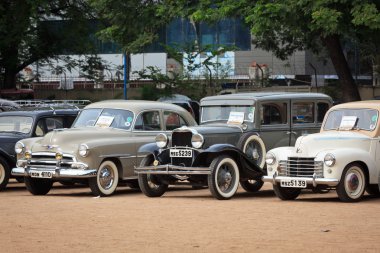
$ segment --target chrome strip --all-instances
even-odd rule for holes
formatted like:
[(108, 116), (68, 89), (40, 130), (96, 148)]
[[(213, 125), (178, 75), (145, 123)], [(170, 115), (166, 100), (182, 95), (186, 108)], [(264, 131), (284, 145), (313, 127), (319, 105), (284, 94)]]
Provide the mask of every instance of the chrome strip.
[(177, 175), (187, 175), (192, 174), (197, 175), (201, 174), (203, 175), (207, 175), (211, 174), (211, 171), (209, 167), (185, 167), (172, 165), (166, 164), (168, 165), (148, 166), (139, 167), (135, 168), (135, 173), (140, 174), (156, 174)]
[(281, 180), (287, 180), (291, 179), (298, 180), (304, 180), (308, 183), (307, 184), (313, 185), (315, 187), (320, 184), (320, 185), (337, 186), (340, 180), (336, 179), (316, 178), (295, 177), (291, 177), (277, 176), (273, 175), (273, 177), (269, 176), (265, 176), (261, 179), (265, 182), (269, 182), (273, 184), (276, 184), (277, 182), (281, 182)]
[(11, 174), (15, 176), (30, 176), (31, 171), (49, 171), (54, 172), (53, 177), (54, 178), (86, 178), (95, 177), (97, 174), (97, 170), (91, 169), (87, 170), (71, 169), (66, 169), (50, 167), (48, 168), (45, 167), (41, 168), (37, 167), (29, 168), (16, 167), (18, 168), (13, 168)]

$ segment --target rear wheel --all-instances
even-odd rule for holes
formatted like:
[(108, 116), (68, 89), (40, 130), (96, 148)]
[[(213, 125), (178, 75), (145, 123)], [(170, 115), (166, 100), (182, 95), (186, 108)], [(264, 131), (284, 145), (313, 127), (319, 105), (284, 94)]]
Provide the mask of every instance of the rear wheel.
[(275, 191), (276, 196), (282, 200), (293, 200), (297, 198), (301, 192), (301, 189), (299, 188), (293, 188), (281, 187), (280, 185), (276, 184), (277, 185), (273, 185), (274, 193)]
[(10, 175), (10, 168), (8, 164), (3, 157), (0, 157), (0, 190), (1, 190), (5, 189), (9, 181)]
[(240, 184), (245, 191), (250, 192), (255, 192), (259, 191), (262, 187), (264, 183), (262, 180), (246, 180), (248, 181), (244, 181), (240, 182)]
[(214, 197), (220, 200), (226, 200), (231, 198), (236, 192), (238, 188), (240, 176), (238, 167), (235, 161), (231, 157), (227, 155), (223, 155), (214, 159), (210, 165), (211, 173), (208, 177), (208, 184), (211, 192)]
[(264, 143), (260, 137), (255, 134), (251, 133), (246, 133), (242, 135), (237, 144), (237, 147), (242, 150), (242, 152), (246, 154), (253, 162), (261, 168), (264, 168), (265, 162), (266, 149)]
[(51, 190), (53, 183), (53, 181), (49, 179), (25, 177), (24, 180), (27, 190), (34, 195), (45, 195)]
[(93, 195), (96, 196), (108, 196), (112, 195), (115, 191), (117, 187), (119, 179), (119, 175), (117, 167), (113, 161), (107, 160), (102, 163), (99, 168), (97, 174), (97, 176), (89, 179), (89, 185)]
[[(159, 182), (154, 175), (148, 174), (139, 174), (138, 177), (138, 182), (141, 190), (146, 196), (151, 197), (159, 197), (163, 195), (167, 190), (168, 189), (168, 185)], [(148, 155), (141, 161), (140, 166), (150, 166), (152, 165), (154, 160), (153, 156), (149, 155)]]
[(359, 201), (362, 197), (366, 188), (366, 177), (363, 168), (360, 164), (356, 163), (352, 163), (347, 165), (342, 174), (341, 179), (337, 187), (337, 193), (340, 200), (346, 202), (355, 202)]

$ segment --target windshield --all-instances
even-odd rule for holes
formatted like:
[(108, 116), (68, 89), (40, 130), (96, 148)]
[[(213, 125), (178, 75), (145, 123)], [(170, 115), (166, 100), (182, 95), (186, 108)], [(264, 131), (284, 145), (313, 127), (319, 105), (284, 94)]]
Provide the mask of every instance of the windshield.
[(254, 117), (255, 107), (247, 105), (220, 105), (216, 106), (203, 106), (202, 108), (201, 123), (203, 123), (215, 121), (231, 121), (232, 115), (241, 115), (241, 119), (244, 121), (249, 122), (254, 122)]
[(32, 117), (22, 116), (3, 116), (1, 117), (0, 118), (0, 131), (5, 132), (13, 132), (28, 133), (30, 132), (32, 127), (33, 119)]
[(131, 127), (133, 119), (133, 114), (131, 111), (119, 109), (86, 109), (81, 112), (76, 120), (73, 125), (73, 128), (84, 127), (89, 127), (93, 126), (100, 127), (109, 127), (127, 130), (129, 130)]
[(346, 128), (351, 129), (359, 129), (364, 130), (371, 131), (375, 129), (377, 125), (378, 115), (378, 111), (373, 109), (342, 109), (336, 110), (330, 112), (327, 117), (326, 122), (323, 129), (326, 130), (337, 130)]

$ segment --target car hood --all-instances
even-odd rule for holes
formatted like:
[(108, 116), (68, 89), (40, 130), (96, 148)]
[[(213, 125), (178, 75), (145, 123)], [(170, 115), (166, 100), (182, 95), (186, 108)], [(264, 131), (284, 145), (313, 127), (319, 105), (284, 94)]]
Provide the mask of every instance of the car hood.
[(243, 132), (242, 128), (238, 125), (229, 124), (223, 123), (217, 123), (213, 124), (207, 124), (195, 126), (191, 127), (191, 128), (195, 130), (199, 133), (204, 134), (220, 134), (237, 133), (241, 133)]
[(32, 152), (54, 151), (59, 149), (66, 153), (71, 153), (75, 152), (78, 148), (80, 144), (85, 143), (88, 145), (97, 145), (97, 143), (104, 143), (104, 139), (109, 138), (120, 138), (121, 136), (125, 137), (127, 132), (111, 128), (89, 127), (82, 128), (58, 129), (48, 133), (42, 138), (33, 144)]
[(349, 131), (341, 131), (339, 132), (327, 132), (312, 134), (305, 136), (300, 137), (297, 141), (295, 147), (295, 152), (299, 155), (312, 156), (316, 156), (320, 151), (347, 148), (354, 148), (366, 150), (368, 151), (370, 148), (370, 142), (371, 138), (363, 134)]

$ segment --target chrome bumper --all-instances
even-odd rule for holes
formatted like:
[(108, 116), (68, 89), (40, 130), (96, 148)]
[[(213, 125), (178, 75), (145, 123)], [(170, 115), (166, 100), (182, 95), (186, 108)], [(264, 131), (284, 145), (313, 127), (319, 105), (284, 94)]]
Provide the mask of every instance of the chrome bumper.
[(135, 167), (135, 173), (138, 174), (155, 174), (174, 175), (207, 175), (211, 174), (211, 171), (209, 167), (185, 167), (172, 165), (166, 164), (168, 165), (149, 166), (139, 167)]
[(305, 180), (308, 185), (312, 185), (315, 187), (318, 185), (324, 185), (331, 186), (333, 187), (338, 185), (339, 181), (338, 179), (317, 178), (316, 177), (314, 173), (314, 176), (312, 178), (308, 177), (291, 177), (281, 176), (277, 176), (277, 173), (276, 173), (272, 176), (264, 176), (262, 179), (262, 181), (267, 182), (269, 182), (275, 185), (282, 180), (297, 179), (301, 180)]
[(89, 169), (86, 170), (76, 169), (52, 168), (29, 168), (17, 167), (12, 169), (11, 174), (14, 176), (31, 176), (32, 171), (33, 172), (51, 172), (52, 174), (52, 178), (86, 178), (95, 177), (97, 174), (97, 170)]

